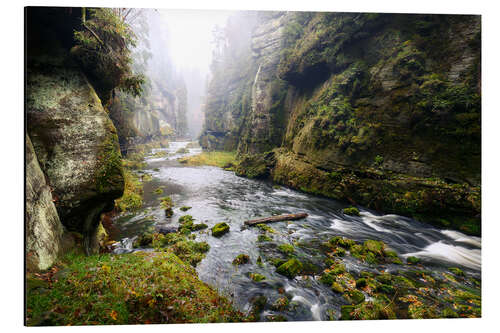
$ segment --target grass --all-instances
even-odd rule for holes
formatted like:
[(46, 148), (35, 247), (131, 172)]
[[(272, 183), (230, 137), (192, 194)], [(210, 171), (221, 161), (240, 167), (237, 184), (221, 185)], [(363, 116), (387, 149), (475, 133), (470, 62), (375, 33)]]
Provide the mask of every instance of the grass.
[(218, 151), (212, 151), (210, 152), (203, 152), (197, 155), (180, 158), (179, 162), (192, 166), (208, 165), (213, 166), (224, 168), (235, 164), (236, 156), (236, 152)]
[(212, 288), (198, 279), (195, 269), (182, 261), (170, 250), (163, 252), (141, 252), (119, 255), (104, 254), (87, 257), (83, 255), (72, 253), (65, 256), (62, 261), (45, 274), (27, 274), (27, 322), (28, 326), (51, 325), (89, 325), (171, 323), (241, 322), (248, 320), (242, 313), (234, 309), (230, 301), (220, 295)]

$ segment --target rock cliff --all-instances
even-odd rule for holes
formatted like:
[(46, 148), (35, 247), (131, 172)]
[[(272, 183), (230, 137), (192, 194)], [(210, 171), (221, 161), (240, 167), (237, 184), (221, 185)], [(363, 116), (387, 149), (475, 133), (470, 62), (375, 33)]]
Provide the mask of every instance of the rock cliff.
[(30, 8), (28, 12), (28, 37), (26, 84), (26, 105), (27, 131), (29, 135), (41, 169), (45, 175), (52, 190), (52, 197), (61, 222), (68, 230), (81, 233), (84, 237), (87, 253), (96, 249), (95, 236), (101, 213), (114, 207), (114, 200), (122, 195), (124, 184), (121, 162), (121, 157), (116, 130), (99, 98), (83, 72), (71, 59), (68, 43), (71, 39), (73, 15), (64, 8)]
[[(398, 213), (474, 234), (480, 233), (480, 171), (481, 141), (480, 70), (481, 45), (480, 16), (335, 13), (259, 13), (259, 25), (252, 29), (249, 45), (253, 52), (248, 67), (253, 69), (232, 84), (232, 90), (246, 89), (249, 106), (242, 114), (235, 111), (240, 106), (216, 109), (207, 104), (205, 131), (200, 143), (206, 148), (238, 149), (240, 161), (237, 173), (252, 177), (271, 177), (274, 181), (306, 191), (367, 206), (380, 211)], [(208, 133), (217, 133), (217, 144), (212, 144)], [(239, 139), (229, 138), (231, 133), (240, 133)], [(218, 94), (229, 96), (229, 90)]]
[(45, 176), (41, 170), (33, 147), (30, 138), (26, 135), (26, 188), (25, 186), (26, 204), (25, 216), (26, 222), (26, 236), (27, 270), (43, 270), (48, 268), (54, 263), (58, 256), (62, 247), (63, 226), (60, 221), (55, 207), (52, 201), (52, 197), (49, 185), (46, 183)]

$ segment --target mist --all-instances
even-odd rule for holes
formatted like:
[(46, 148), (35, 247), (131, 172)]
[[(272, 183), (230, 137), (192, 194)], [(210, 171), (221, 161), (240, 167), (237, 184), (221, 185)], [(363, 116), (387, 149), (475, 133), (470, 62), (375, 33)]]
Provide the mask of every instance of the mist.
[[(138, 59), (145, 52), (150, 54), (144, 63), (145, 67), (144, 71), (151, 84), (146, 90), (150, 89), (151, 97), (157, 101), (158, 114), (162, 125), (168, 124), (168, 126), (182, 132), (182, 127), (179, 123), (180, 116), (171, 111), (167, 110), (169, 103), (164, 100), (174, 91), (185, 89), (187, 95), (186, 120), (187, 129), (184, 135), (193, 138), (199, 137), (204, 120), (203, 105), (206, 88), (210, 73), (210, 67), (216, 46), (214, 42), (214, 31), (222, 29), (233, 12), (229, 11), (166, 10), (158, 9), (146, 9), (142, 11), (147, 27), (147, 34), (145, 39), (140, 39), (139, 44), (135, 53), (134, 61), (140, 62), (145, 59)], [(137, 34), (139, 25), (135, 23), (134, 30)]]

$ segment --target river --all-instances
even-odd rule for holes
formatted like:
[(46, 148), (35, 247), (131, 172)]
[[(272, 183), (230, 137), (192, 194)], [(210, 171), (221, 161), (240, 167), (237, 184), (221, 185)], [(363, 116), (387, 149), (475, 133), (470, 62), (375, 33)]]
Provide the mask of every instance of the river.
[[(402, 258), (413, 256), (419, 257), (424, 267), (430, 271), (439, 272), (451, 267), (459, 267), (472, 276), (480, 278), (481, 262), (481, 238), (466, 235), (456, 231), (439, 229), (427, 224), (397, 215), (382, 215), (359, 206), (360, 216), (348, 216), (341, 213), (347, 204), (282, 187), (274, 186), (269, 182), (238, 177), (232, 172), (209, 166), (191, 167), (179, 163), (176, 159), (187, 154), (176, 154), (178, 149), (186, 146), (189, 142), (170, 142), (169, 156), (158, 158), (150, 157), (146, 159), (147, 168), (143, 171), (153, 175), (153, 180), (144, 184), (144, 210), (134, 215), (119, 216), (115, 219), (112, 237), (123, 244), (114, 251), (120, 253), (131, 251), (131, 240), (142, 231), (153, 225), (160, 224), (177, 226), (179, 216), (190, 214), (196, 219), (195, 223), (205, 223), (210, 227), (221, 221), (230, 224), (230, 232), (219, 239), (204, 231), (196, 232), (196, 240), (209, 242), (210, 249), (205, 258), (196, 268), (201, 279), (219, 290), (222, 294), (232, 298), (236, 306), (243, 311), (249, 311), (252, 299), (263, 294), (271, 303), (285, 293), (294, 305), (284, 313), (267, 310), (261, 315), (279, 314), (290, 320), (325, 320), (331, 318), (332, 310), (337, 319), (342, 298), (316, 279), (309, 277), (290, 279), (276, 273), (274, 266), (264, 260), (261, 267), (256, 262), (258, 257), (277, 252), (276, 245), (281, 243), (309, 245), (295, 247), (296, 256), (319, 265), (324, 259), (324, 255), (317, 249), (319, 243), (337, 235), (360, 241), (368, 239), (382, 240)], [(274, 215), (302, 212), (310, 214), (306, 219), (290, 222), (279, 222), (270, 224), (275, 231), (273, 242), (258, 243), (259, 228), (244, 228), (244, 220)], [(403, 267), (391, 264), (380, 267), (373, 267), (346, 256), (343, 261), (348, 271), (373, 270), (392, 272)], [(170, 195), (175, 205), (173, 218), (167, 219), (153, 190), (161, 186), (165, 190), (161, 196)], [(249, 254), (251, 263), (239, 266), (232, 265), (232, 260), (240, 253)], [(249, 276), (250, 272), (263, 274), (267, 278), (260, 282), (253, 282)], [(201, 148), (189, 148), (189, 155), (201, 153)], [(188, 212), (179, 211), (180, 206), (192, 206)]]

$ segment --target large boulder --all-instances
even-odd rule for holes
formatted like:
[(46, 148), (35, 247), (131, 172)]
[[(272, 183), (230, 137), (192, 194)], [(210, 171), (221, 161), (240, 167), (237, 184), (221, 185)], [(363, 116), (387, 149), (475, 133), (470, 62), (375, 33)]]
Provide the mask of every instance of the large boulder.
[(62, 246), (63, 228), (58, 216), (57, 211), (52, 201), (52, 197), (49, 186), (46, 182), (45, 177), (38, 163), (30, 138), (26, 135), (26, 181), (25, 185), (26, 195), (26, 207), (25, 211), (26, 223), (26, 234), (27, 270), (32, 271), (43, 270), (49, 268), (57, 258)]
[(52, 189), (53, 199), (63, 225), (70, 231), (75, 231), (83, 234), (86, 252), (91, 253), (96, 247), (95, 236), (101, 212), (114, 208), (114, 200), (123, 194), (124, 183), (120, 152), (116, 130), (100, 100), (82, 72), (71, 60), (67, 51), (55, 45), (51, 52), (37, 52), (28, 50), (27, 82), (26, 97), (27, 131), (31, 139), (42, 170), (45, 174)]

